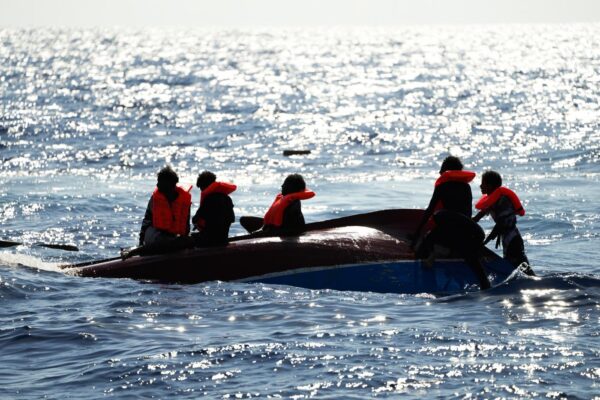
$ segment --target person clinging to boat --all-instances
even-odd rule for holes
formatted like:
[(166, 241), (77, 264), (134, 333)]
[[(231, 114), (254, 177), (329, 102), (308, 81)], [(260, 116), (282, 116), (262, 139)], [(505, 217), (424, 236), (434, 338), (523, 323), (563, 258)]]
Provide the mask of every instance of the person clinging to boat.
[(514, 191), (502, 185), (502, 177), (498, 172), (489, 170), (482, 175), (480, 188), (483, 196), (478, 200), (475, 207), (480, 211), (473, 219), (476, 223), (484, 216), (489, 214), (496, 224), (483, 243), (486, 244), (490, 241), (496, 239), (496, 249), (502, 244), (503, 252), (503, 257), (515, 267), (517, 267), (524, 263), (523, 271), (529, 274), (534, 274), (529, 265), (529, 261), (525, 253), (524, 244), (521, 234), (516, 225), (517, 221), (517, 215), (522, 216), (526, 214), (520, 200)]
[[(432, 265), (436, 257), (454, 255), (464, 258), (479, 280), (482, 289), (490, 287), (489, 280), (479, 259), (481, 250), (483, 246), (484, 232), (471, 218), (472, 212), (472, 191), (469, 183), (475, 178), (476, 173), (463, 170), (463, 165), (460, 159), (454, 156), (448, 156), (443, 161), (439, 172), (441, 176), (436, 180), (433, 194), (419, 224), (412, 237), (412, 246), (415, 250), (417, 258), (425, 259), (424, 266)], [(435, 226), (424, 237), (417, 247), (417, 243), (423, 229), (432, 218)]]
[(192, 237), (196, 246), (217, 246), (227, 244), (230, 226), (235, 221), (234, 206), (230, 194), (236, 190), (236, 185), (229, 183), (216, 180), (216, 175), (209, 171), (204, 171), (198, 175), (196, 186), (201, 190), (200, 202), (199, 207), (192, 219), (194, 229), (200, 231), (197, 233), (193, 233)]
[(281, 193), (277, 195), (263, 219), (263, 231), (276, 234), (289, 235), (295, 235), (303, 232), (305, 228), (305, 221), (301, 207), (301, 200), (306, 200), (315, 196), (314, 192), (306, 188), (306, 184), (303, 178), (300, 174), (291, 174), (286, 177), (281, 188)]

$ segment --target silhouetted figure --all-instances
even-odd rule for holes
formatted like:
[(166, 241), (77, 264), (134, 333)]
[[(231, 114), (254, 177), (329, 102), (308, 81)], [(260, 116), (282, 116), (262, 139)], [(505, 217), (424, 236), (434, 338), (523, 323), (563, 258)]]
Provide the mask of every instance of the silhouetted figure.
[(418, 227), (413, 236), (414, 241), (418, 240), (422, 230), (432, 217), (435, 224), (434, 228), (425, 236), (416, 250), (416, 257), (426, 259), (425, 265), (432, 265), (435, 258), (440, 256), (464, 258), (478, 278), (482, 289), (490, 288), (490, 282), (480, 261), (482, 245), (484, 236), (483, 230), (471, 220), (472, 206), (472, 192), (469, 184), (474, 178), (476, 173), (463, 170), (463, 165), (459, 158), (453, 156), (449, 156), (444, 159), (440, 169), (440, 176), (436, 181), (433, 195)]
[(234, 207), (230, 194), (237, 189), (236, 185), (224, 182), (216, 181), (216, 175), (209, 171), (204, 171), (198, 176), (196, 185), (201, 189), (200, 205), (192, 219), (193, 226), (200, 232), (192, 234), (194, 241), (197, 246), (217, 246), (227, 244), (230, 226), (235, 220)]
[(191, 201), (191, 186), (187, 189), (177, 185), (179, 181), (178, 175), (168, 166), (160, 170), (157, 176), (157, 185), (149, 201), (142, 224), (139, 237), (139, 247), (130, 251), (122, 250), (121, 257), (126, 258), (139, 254), (156, 254), (175, 250), (186, 247), (189, 242), (190, 223), (189, 225)]
[(523, 216), (525, 211), (518, 196), (509, 188), (502, 186), (502, 178), (499, 173), (492, 171), (487, 171), (482, 176), (480, 188), (483, 195), (476, 204), (476, 209), (482, 210), (472, 219), (477, 222), (488, 213), (496, 224), (484, 242), (485, 245), (491, 240), (496, 239), (496, 249), (502, 244), (503, 251), (503, 257), (516, 267), (524, 263), (526, 264), (524, 271), (529, 274), (533, 275), (533, 271), (529, 268), (529, 261), (525, 253), (523, 239), (517, 227), (517, 215)]
[(190, 226), (189, 221), (191, 201), (190, 186), (187, 190), (177, 184), (179, 181), (178, 175), (168, 166), (159, 171), (157, 178), (157, 185), (149, 201), (140, 231), (139, 245), (148, 245), (156, 242), (170, 239), (180, 236), (187, 236), (190, 231)]
[(281, 193), (277, 195), (271, 206), (263, 218), (264, 223), (263, 230), (271, 233), (283, 235), (296, 235), (303, 232), (305, 228), (305, 222), (301, 207), (301, 200), (309, 199), (315, 196), (315, 193), (306, 189), (306, 185), (302, 176), (298, 174), (292, 174), (287, 176), (281, 188)]

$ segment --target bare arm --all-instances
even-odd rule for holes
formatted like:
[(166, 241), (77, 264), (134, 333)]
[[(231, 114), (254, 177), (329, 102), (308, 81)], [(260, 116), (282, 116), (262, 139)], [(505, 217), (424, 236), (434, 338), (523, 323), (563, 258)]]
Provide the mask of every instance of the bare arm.
[(478, 212), (477, 215), (476, 215), (472, 218), (474, 222), (477, 222), (487, 214), (487, 211), (481, 210), (483, 211)]

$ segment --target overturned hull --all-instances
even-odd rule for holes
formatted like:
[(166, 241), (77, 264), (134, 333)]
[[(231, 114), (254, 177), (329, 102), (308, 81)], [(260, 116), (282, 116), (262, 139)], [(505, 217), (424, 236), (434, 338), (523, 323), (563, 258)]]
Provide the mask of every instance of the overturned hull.
[[(129, 278), (170, 283), (197, 283), (209, 281), (234, 281), (289, 285), (307, 288), (402, 293), (447, 293), (465, 290), (477, 284), (478, 280), (469, 267), (461, 260), (438, 260), (430, 267), (423, 266), (421, 261), (416, 259), (406, 240), (406, 233), (412, 231), (422, 215), (422, 210), (388, 210), (325, 221), (307, 225), (308, 232), (296, 237), (273, 237), (257, 235), (234, 238), (229, 245), (222, 247), (188, 249), (175, 253), (131, 258), (126, 260), (114, 259), (97, 262), (66, 266), (76, 275), (87, 277)], [(513, 267), (493, 253), (488, 251), (483, 262), (492, 283), (499, 283), (512, 272)]]

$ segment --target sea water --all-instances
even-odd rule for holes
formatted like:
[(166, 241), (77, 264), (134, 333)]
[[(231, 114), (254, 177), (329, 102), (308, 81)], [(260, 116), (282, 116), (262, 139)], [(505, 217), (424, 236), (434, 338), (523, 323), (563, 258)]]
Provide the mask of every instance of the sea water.
[[(199, 398), (397, 398), (598, 398), (600, 394), (600, 207), (600, 25), (513, 25), (390, 29), (232, 30), (0, 29), (0, 238), (27, 244), (0, 250), (0, 398)], [(294, 287), (218, 282), (189, 285), (165, 285), (121, 279), (85, 279), (64, 274), (58, 265), (115, 256), (121, 247), (136, 246), (140, 224), (159, 169), (169, 163), (179, 174), (181, 182), (194, 184), (198, 172), (208, 169), (239, 187), (233, 195), (236, 216), (263, 214), (288, 173), (301, 173), (318, 196), (302, 204), (308, 222), (388, 208), (425, 208), (442, 159), (449, 154), (459, 156), (470, 171), (497, 170), (522, 199), (527, 213), (518, 222), (536, 278), (517, 274), (493, 290), (449, 297), (307, 290)], [(76, 244), (81, 251), (72, 253), (35, 246), (38, 242)], [(311, 150), (310, 155), (283, 157), (287, 149)], [(232, 235), (245, 233), (237, 223), (232, 226)], [(479, 176), (471, 185), (477, 198)], [(200, 195), (194, 188), (194, 208)]]

